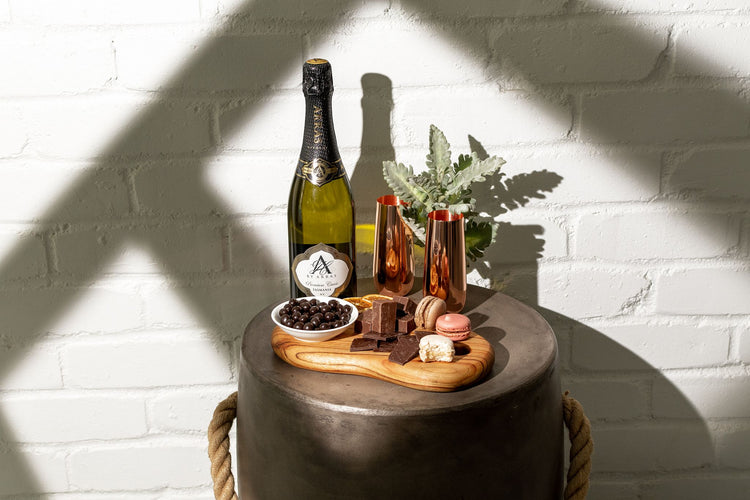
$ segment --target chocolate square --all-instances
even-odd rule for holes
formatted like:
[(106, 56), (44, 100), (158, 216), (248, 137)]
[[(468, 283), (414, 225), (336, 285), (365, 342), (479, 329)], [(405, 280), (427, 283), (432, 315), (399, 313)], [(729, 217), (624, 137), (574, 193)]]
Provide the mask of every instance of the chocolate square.
[(395, 340), (397, 336), (396, 332), (388, 333), (383, 333), (372, 331), (363, 333), (362, 338), (368, 339), (372, 339), (380, 341), (388, 341)]
[(407, 314), (405, 317), (397, 319), (397, 326), (396, 331), (402, 333), (408, 333), (416, 328), (415, 319), (413, 315)]
[(375, 300), (373, 303), (372, 312), (372, 329), (377, 332), (384, 333), (393, 333), (395, 330), (397, 303), (392, 300)]
[(354, 338), (350, 346), (350, 352), (369, 351), (373, 350), (377, 347), (378, 341), (374, 339), (358, 338)]
[(412, 332), (420, 341), (424, 336), (435, 334), (435, 332), (433, 331), (419, 329)]
[(416, 336), (411, 335), (399, 337), (393, 350), (389, 356), (389, 361), (402, 365), (417, 357), (419, 353), (419, 340)]
[(408, 297), (405, 296), (393, 297), (393, 299), (398, 305), (398, 309), (403, 311), (407, 314), (411, 314), (414, 315), (416, 311), (417, 305), (413, 300)]

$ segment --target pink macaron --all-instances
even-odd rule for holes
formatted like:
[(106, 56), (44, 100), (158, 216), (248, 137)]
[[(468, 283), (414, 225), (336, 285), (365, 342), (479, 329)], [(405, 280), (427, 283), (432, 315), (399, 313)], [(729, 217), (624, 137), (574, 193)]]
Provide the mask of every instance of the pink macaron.
[(444, 314), (438, 318), (435, 326), (437, 333), (449, 338), (454, 341), (461, 341), (467, 339), (471, 332), (471, 321), (466, 315), (451, 313), (449, 314)]

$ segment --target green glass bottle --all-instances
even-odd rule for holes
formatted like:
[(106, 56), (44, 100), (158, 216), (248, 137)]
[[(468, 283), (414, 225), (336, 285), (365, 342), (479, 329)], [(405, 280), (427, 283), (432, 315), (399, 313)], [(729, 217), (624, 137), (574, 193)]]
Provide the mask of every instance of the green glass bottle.
[(356, 296), (355, 241), (355, 209), (348, 177), (341, 161), (333, 125), (331, 100), (333, 91), (332, 75), (330, 63), (323, 59), (309, 59), (303, 66), (303, 88), (306, 104), (306, 114), (302, 147), (290, 193), (288, 205), (289, 248), (291, 293), (292, 298), (307, 296), (332, 296), (343, 297)]

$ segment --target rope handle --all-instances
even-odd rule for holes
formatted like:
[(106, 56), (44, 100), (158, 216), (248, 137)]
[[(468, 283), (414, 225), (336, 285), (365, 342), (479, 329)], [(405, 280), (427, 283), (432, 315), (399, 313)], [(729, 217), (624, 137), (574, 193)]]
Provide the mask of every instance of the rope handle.
[[(562, 396), (564, 422), (568, 430), (571, 444), (566, 486), (564, 492), (564, 500), (585, 500), (588, 491), (591, 466), (591, 456), (593, 452), (593, 443), (590, 423), (584, 412), (581, 404), (566, 392)], [(239, 500), (235, 490), (235, 481), (231, 469), (231, 454), (228, 434), (236, 417), (237, 399), (238, 393), (234, 392), (216, 407), (208, 429), (208, 453), (211, 464), (211, 472), (215, 500)]]

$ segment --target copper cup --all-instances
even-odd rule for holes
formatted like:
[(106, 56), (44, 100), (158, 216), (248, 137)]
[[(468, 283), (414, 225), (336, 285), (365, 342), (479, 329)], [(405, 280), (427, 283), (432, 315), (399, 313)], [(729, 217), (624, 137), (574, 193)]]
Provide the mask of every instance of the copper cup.
[(376, 291), (381, 294), (392, 296), (402, 296), (408, 294), (412, 289), (414, 278), (413, 235), (411, 230), (401, 216), (401, 207), (406, 204), (395, 195), (386, 195), (377, 199), (377, 209), (376, 214), (373, 265), (373, 277)]
[(462, 214), (453, 214), (446, 210), (436, 210), (428, 214), (426, 233), (424, 265), (423, 295), (435, 296), (445, 300), (448, 312), (459, 312), (463, 309), (466, 299), (466, 265), (464, 231), (464, 218)]

